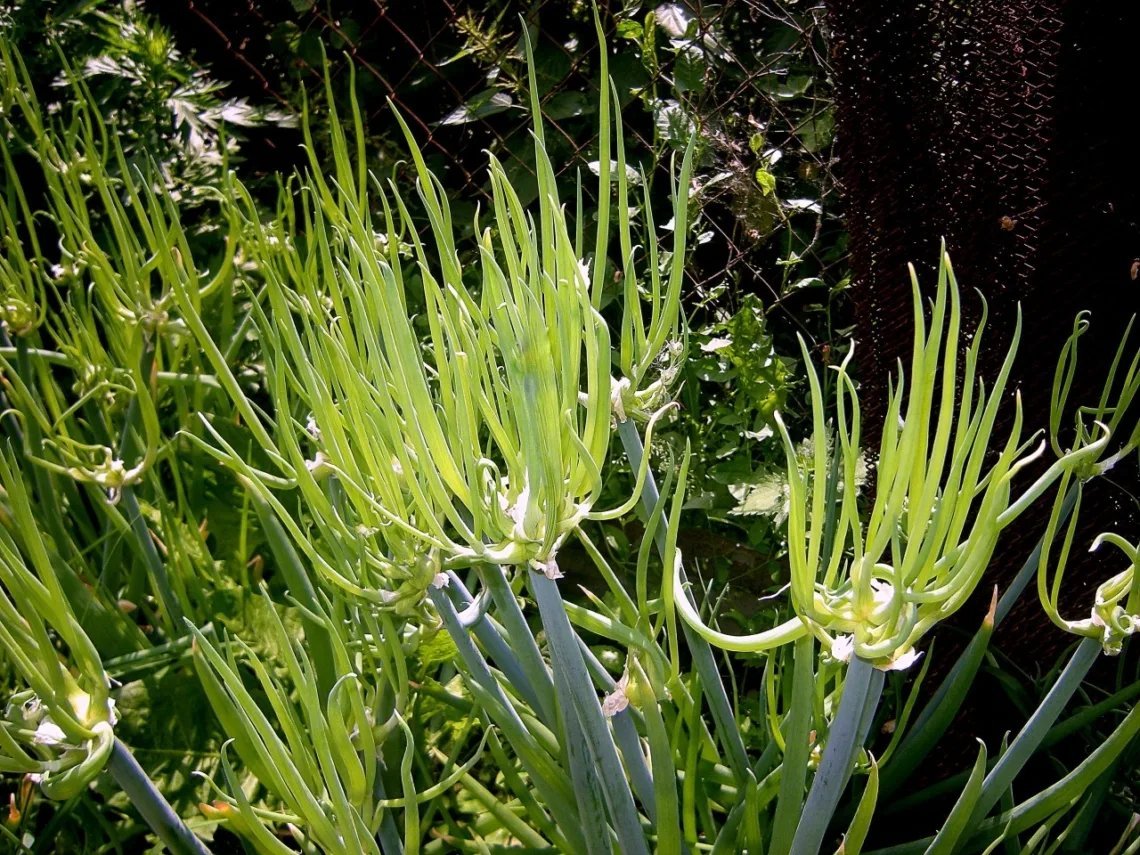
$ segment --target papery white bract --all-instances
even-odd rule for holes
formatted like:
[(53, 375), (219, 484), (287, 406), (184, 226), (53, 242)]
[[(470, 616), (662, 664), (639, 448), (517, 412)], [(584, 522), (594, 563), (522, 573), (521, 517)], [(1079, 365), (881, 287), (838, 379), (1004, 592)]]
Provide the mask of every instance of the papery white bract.
[(831, 655), (833, 659), (843, 662), (850, 662), (852, 656), (854, 652), (854, 637), (850, 635), (837, 636), (832, 642), (831, 647)]
[(602, 703), (602, 713), (607, 717), (612, 717), (626, 709), (629, 704), (628, 690), (629, 676), (627, 671), (616, 683), (614, 690), (605, 696)]

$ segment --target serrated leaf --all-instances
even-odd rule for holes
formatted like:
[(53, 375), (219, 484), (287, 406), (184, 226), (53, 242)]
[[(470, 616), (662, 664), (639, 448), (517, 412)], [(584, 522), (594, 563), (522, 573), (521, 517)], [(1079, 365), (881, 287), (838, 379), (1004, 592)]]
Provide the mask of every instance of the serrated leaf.
[(772, 516), (781, 521), (787, 512), (788, 490), (786, 479), (778, 473), (771, 473), (749, 491), (739, 505), (729, 513), (740, 516), (755, 515)]
[(679, 52), (674, 65), (674, 83), (677, 92), (702, 92), (705, 87), (705, 77), (707, 69), (707, 64), (702, 54), (698, 50), (688, 49)]
[(755, 295), (749, 295), (738, 312), (728, 321), (727, 328), (732, 344), (721, 351), (737, 370), (740, 391), (744, 393), (746, 405), (755, 409), (764, 421), (771, 419), (773, 413), (783, 407), (787, 392), (788, 362), (775, 353), (771, 337), (767, 333), (763, 309)]

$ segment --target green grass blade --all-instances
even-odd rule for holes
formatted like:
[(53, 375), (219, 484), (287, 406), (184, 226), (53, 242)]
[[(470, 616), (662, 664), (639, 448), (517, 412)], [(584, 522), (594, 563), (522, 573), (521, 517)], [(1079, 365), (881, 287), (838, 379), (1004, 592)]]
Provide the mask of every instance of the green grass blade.
[[(267, 542), (290, 593), (309, 612), (319, 614), (323, 611), (308, 572), (272, 509), (257, 493), (249, 492)], [(311, 654), (318, 681), (318, 692), (323, 697), (327, 696), (337, 678), (334, 656), (327, 628), (303, 613), (302, 618), (305, 634), (305, 643)]]
[(186, 826), (159, 792), (128, 749), (115, 738), (108, 764), (109, 771), (147, 823), (174, 855), (209, 855), (209, 850)]
[[(542, 694), (536, 687), (534, 678), (546, 675), (546, 682), (537, 684), (549, 690), (553, 688), (545, 671), (537, 672), (524, 666), (517, 652), (518, 648), (526, 648), (525, 636), (521, 636), (516, 627), (506, 629), (511, 640), (509, 644), (489, 617), (484, 614), (469, 627), (490, 658), (503, 672), (511, 688), (531, 706), (549, 728), (552, 723), (549, 699), (544, 702)], [(475, 599), (454, 573), (447, 590), (448, 595), (457, 608), (467, 608)], [(496, 573), (493, 568), (487, 576)]]
[(1085, 638), (1080, 642), (1066, 666), (1042, 702), (994, 768), (986, 777), (979, 797), (970, 818), (970, 827), (976, 827), (1012, 783), (1025, 764), (1035, 752), (1101, 653), (1101, 640), (1097, 638)]
[(904, 737), (881, 776), (881, 789), (885, 798), (889, 798), (904, 784), (941, 738), (959, 710), (984, 659), (996, 622), (995, 611), (998, 603), (991, 603), (991, 607), (981, 626), (924, 708), (908, 734)]
[(565, 760), (568, 765), (585, 842), (587, 855), (613, 855), (612, 835), (606, 814), (605, 796), (597, 764), (589, 749), (581, 721), (571, 697), (572, 693), (568, 675), (561, 669), (555, 668), (553, 677), (559, 704), (561, 731), (564, 735)]
[(926, 851), (926, 855), (953, 855), (964, 832), (968, 831), (970, 818), (981, 794), (986, 770), (988, 753), (984, 744), (979, 739), (979, 750), (976, 760), (967, 780), (947, 819), (938, 832), (934, 840)]
[(860, 855), (864, 846), (877, 803), (879, 791), (879, 774), (877, 762), (872, 758), (867, 783), (861, 796), (856, 810), (844, 838), (839, 851), (839, 855)]
[(681, 855), (683, 850), (677, 782), (677, 772), (674, 761), (674, 751), (656, 695), (648, 676), (635, 658), (631, 658), (632, 668), (631, 678), (634, 682), (637, 706), (642, 712), (645, 719), (656, 807), (657, 855)]
[[(610, 716), (613, 729), (614, 740), (621, 755), (635, 796), (642, 805), (651, 823), (656, 823), (656, 803), (651, 769), (647, 763), (635, 720), (635, 707), (627, 707)], [(583, 639), (578, 635), (578, 646), (595, 687), (606, 694), (614, 692), (618, 685)]]
[(521, 669), (526, 675), (534, 692), (533, 708), (550, 727), (554, 724), (553, 684), (549, 670), (543, 660), (532, 631), (506, 578), (504, 568), (494, 565), (485, 565), (480, 568), (481, 577), (496, 605), (498, 618), (503, 622), (507, 635), (511, 641), (510, 647), (518, 658)]
[(585, 851), (586, 845), (581, 830), (572, 788), (507, 699), (466, 630), (460, 624), (453, 604), (444, 591), (432, 587), (428, 593), (457, 649), (465, 670), (465, 676), (477, 700), (485, 707), (495, 723), (499, 726), (542, 796), (556, 823), (576, 851)]
[(1008, 826), (1010, 834), (1017, 834), (1043, 821), (1072, 801), (1075, 796), (1092, 786), (1140, 732), (1140, 707), (1134, 707), (1107, 739), (1102, 742), (1082, 763), (1056, 783), (1022, 802), (1008, 812), (982, 823), (967, 845), (974, 846), (989, 839), (993, 834)]
[[(691, 653), (694, 668), (700, 676), (704, 695), (707, 698), (717, 737), (727, 752), (728, 762), (738, 782), (742, 784), (751, 774), (747, 753), (736, 719), (714, 657), (710, 645), (686, 624), (682, 622), (682, 630)], [(633, 420), (618, 422), (618, 433), (631, 467), (637, 472), (644, 455), (644, 446)], [(651, 467), (647, 474), (642, 496), (642, 506), (647, 517), (652, 515), (660, 496)], [(658, 527), (656, 540), (659, 552), (665, 555), (665, 531)]]

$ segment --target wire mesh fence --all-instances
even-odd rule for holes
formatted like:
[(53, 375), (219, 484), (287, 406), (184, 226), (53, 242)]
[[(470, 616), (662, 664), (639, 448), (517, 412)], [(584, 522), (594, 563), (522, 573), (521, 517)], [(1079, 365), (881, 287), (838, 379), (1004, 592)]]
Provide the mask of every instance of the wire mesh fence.
[[(789, 4), (767, 0), (732, 0), (716, 5), (692, 2), (602, 4), (599, 11), (630, 164), (643, 166), (658, 195), (669, 183), (657, 180), (695, 129), (700, 142), (700, 232), (689, 284), (691, 306), (715, 297), (730, 311), (742, 294), (756, 293), (769, 309), (797, 305), (784, 316), (824, 347), (823, 326), (802, 322), (803, 304), (823, 304), (818, 287), (843, 280), (845, 247), (838, 218), (838, 195), (831, 174), (833, 117), (821, 3)], [(597, 160), (598, 42), (590, 3), (561, 0), (523, 3), (512, 0), (347, 3), (337, 0), (268, 3), (255, 0), (173, 0), (154, 10), (217, 74), (253, 95), (295, 105), (301, 89), (317, 100), (326, 81), (343, 94), (352, 75), (378, 163), (402, 156), (387, 101), (404, 115), (456, 205), (487, 200), (486, 151), (499, 158), (517, 187), (533, 189), (533, 165), (521, 33), (525, 25), (534, 41), (535, 68), (550, 149), (568, 187)]]
[[(851, 240), (854, 316), (863, 344), (859, 353), (866, 428), (875, 433), (884, 421), (888, 376), (906, 349), (910, 298), (904, 265), (914, 260), (930, 282), (938, 240), (945, 237), (961, 282), (984, 293), (991, 318), (981, 359), (990, 373), (999, 363), (1019, 314), (1025, 321), (1014, 375), (1023, 389), (1026, 425), (1048, 424), (1049, 396), (1058, 354), (1078, 311), (1090, 310), (1095, 335), (1083, 343), (1077, 388), (1084, 403), (1096, 400), (1130, 316), (1140, 308), (1136, 261), (1140, 251), (1140, 172), (1121, 165), (1131, 162), (1134, 143), (1129, 127), (1112, 121), (1124, 96), (1136, 94), (1129, 37), (1140, 21), (1136, 7), (1073, 4), (1051, 0), (966, 4), (950, 0), (926, 0), (900, 6), (829, 0), (840, 158)], [(1140, 516), (1135, 465), (1098, 485), (1085, 500), (1084, 543), (1102, 530), (1136, 531)], [(1029, 606), (1009, 624), (1010, 651), (1032, 659), (1069, 641), (1064, 635), (1047, 636), (1035, 626), (1040, 614)], [(1029, 517), (1005, 535), (995, 566), (995, 581), (1006, 582), (1039, 535), (1041, 519)], [(1068, 589), (1075, 602), (1084, 602), (1103, 574), (1101, 555), (1073, 556), (1071, 578), (1085, 581)], [(981, 300), (971, 299), (966, 308), (976, 318), (983, 312)]]

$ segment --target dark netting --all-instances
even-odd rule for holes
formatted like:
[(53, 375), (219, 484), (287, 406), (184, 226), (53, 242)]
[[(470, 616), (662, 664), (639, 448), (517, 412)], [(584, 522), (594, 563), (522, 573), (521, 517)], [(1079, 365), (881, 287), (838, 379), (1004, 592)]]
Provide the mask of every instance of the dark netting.
[[(939, 238), (945, 236), (961, 285), (983, 291), (991, 309), (986, 355), (990, 376), (1008, 343), (1019, 302), (1026, 322), (1015, 372), (1025, 398), (1027, 425), (1044, 426), (1056, 357), (1078, 310), (1092, 311), (1093, 333), (1082, 340), (1082, 374), (1073, 399), (1095, 404), (1103, 375), (1129, 315), (1140, 308), (1136, 260), (1140, 253), (1140, 194), (1132, 118), (1137, 93), (1134, 38), (1140, 18), (1135, 4), (1086, 4), (1056, 0), (1020, 0), (1008, 3), (947, 0), (881, 4), (828, 0), (836, 99), (840, 179), (848, 220), (862, 394), (872, 436), (881, 426), (888, 374), (910, 346), (910, 288), (904, 265), (914, 260), (925, 282), (931, 283)], [(1140, 521), (1135, 457), (1085, 495), (1083, 543), (1099, 531), (1114, 530), (1135, 538)], [(1021, 607), (999, 632), (1002, 649), (1044, 663), (1069, 640), (1045, 627), (1031, 589)], [(1094, 585), (1120, 569), (1118, 557), (1075, 550), (1068, 575), (1070, 608), (1088, 609)], [(999, 584), (1010, 580), (1037, 539), (1043, 520), (1040, 512), (1010, 533), (1001, 546), (991, 580)], [(979, 601), (964, 610), (962, 621), (976, 622), (990, 593), (979, 591)], [(967, 301), (976, 320), (980, 300)]]

